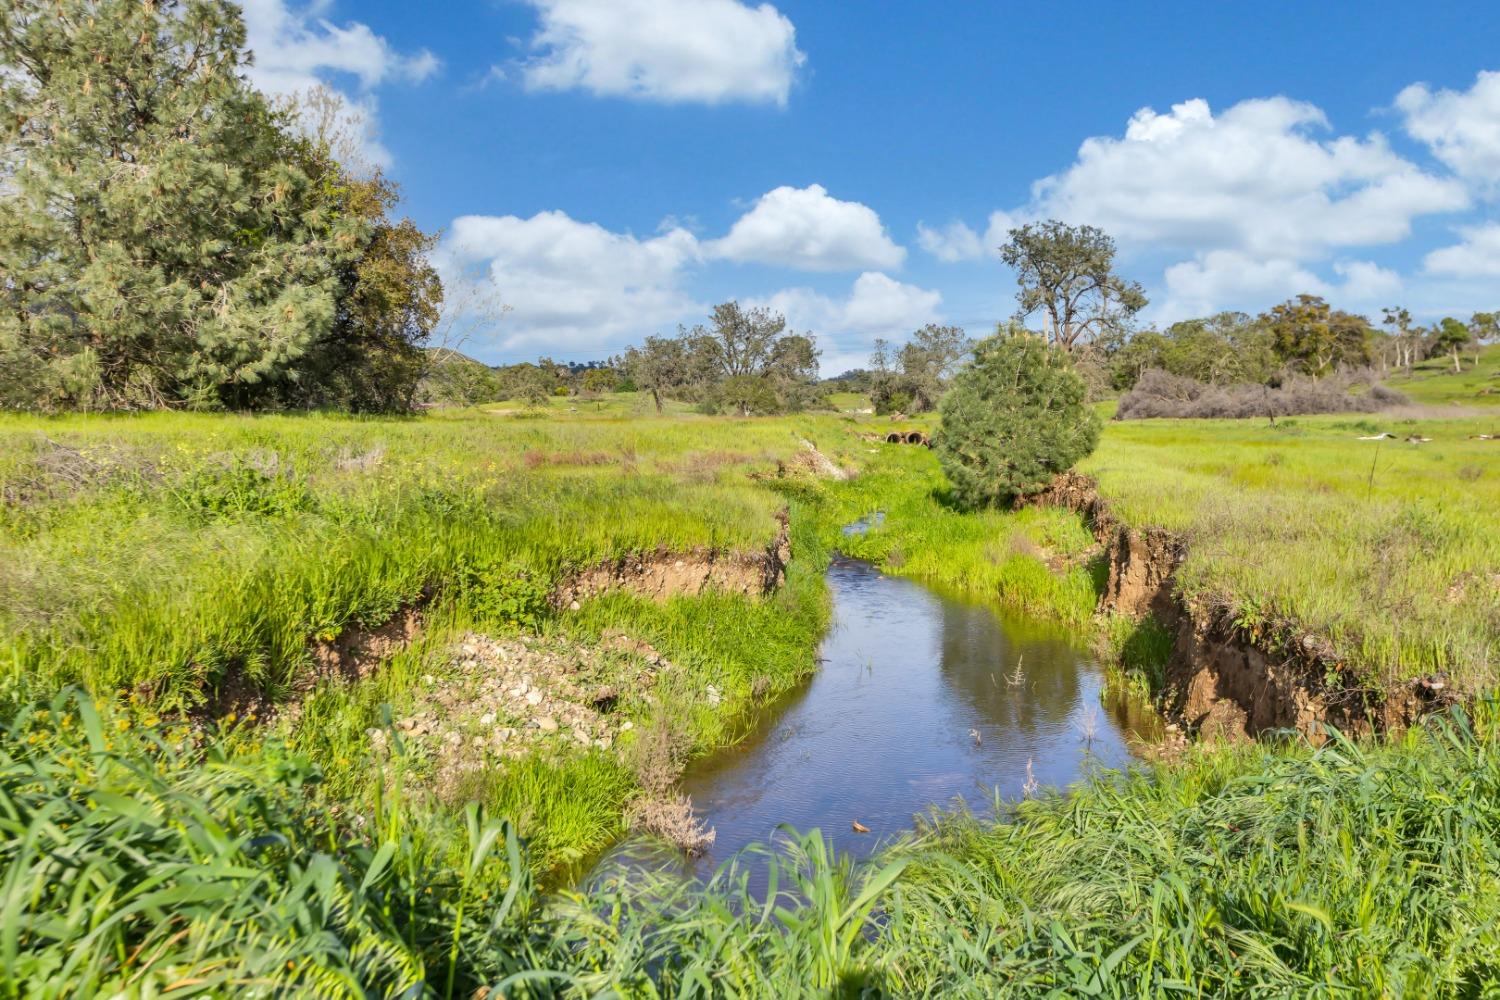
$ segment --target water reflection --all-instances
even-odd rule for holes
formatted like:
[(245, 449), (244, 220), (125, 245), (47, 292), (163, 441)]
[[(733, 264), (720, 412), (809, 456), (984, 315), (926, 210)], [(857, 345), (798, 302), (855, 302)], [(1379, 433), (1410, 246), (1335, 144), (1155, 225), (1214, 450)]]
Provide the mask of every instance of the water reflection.
[[(1117, 767), (1129, 758), (1120, 724), (1100, 708), (1101, 670), (1058, 628), (998, 613), (991, 608), (902, 579), (885, 576), (866, 563), (840, 558), (828, 570), (835, 620), (820, 652), (825, 661), (806, 687), (767, 707), (754, 737), (697, 763), (684, 775), (683, 786), (717, 834), (712, 853), (697, 866), (702, 872), (751, 842), (767, 842), (779, 824), (822, 829), (839, 850), (862, 856), (912, 824), (914, 815), (961, 800), (977, 811), (986, 811), (996, 791), (1008, 799), (1021, 796), (1029, 762), (1039, 785), (1068, 785), (1092, 763)], [(852, 831), (855, 820), (870, 829), (869, 835)]]

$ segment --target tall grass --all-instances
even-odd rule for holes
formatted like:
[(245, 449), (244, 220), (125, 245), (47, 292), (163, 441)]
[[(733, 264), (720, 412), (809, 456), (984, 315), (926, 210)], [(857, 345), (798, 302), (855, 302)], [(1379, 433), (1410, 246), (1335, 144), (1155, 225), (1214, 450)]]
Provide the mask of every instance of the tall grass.
[(335, 809), (317, 795), (318, 769), (273, 745), (246, 757), (214, 738), (192, 753), (178, 748), (183, 733), (95, 707), (85, 695), (68, 693), (11, 721), (0, 741), (0, 994), (11, 996), (164, 995), (470, 996), (483, 986), (508, 996), (1238, 996), (1242, 995), (1482, 997), (1500, 989), (1500, 760), (1494, 753), (1494, 705), (1480, 705), (1479, 725), (1453, 714), (1393, 745), (1251, 746), (1123, 775), (1102, 772), (1074, 792), (1024, 803), (993, 824), (962, 815), (936, 815), (927, 830), (861, 866), (831, 855), (816, 831), (734, 859), (704, 885), (665, 873), (604, 876), (574, 893), (538, 896), (516, 831), (473, 805), (459, 817), (425, 816), (393, 783), (365, 810)]

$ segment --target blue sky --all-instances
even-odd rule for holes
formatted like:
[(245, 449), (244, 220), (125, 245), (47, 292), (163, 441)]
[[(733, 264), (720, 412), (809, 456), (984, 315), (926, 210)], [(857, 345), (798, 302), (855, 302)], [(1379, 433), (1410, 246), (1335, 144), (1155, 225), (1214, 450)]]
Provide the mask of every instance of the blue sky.
[(325, 82), (361, 111), (364, 151), (402, 185), (408, 214), (446, 236), (437, 256), (471, 333), (463, 349), (487, 361), (603, 358), (645, 335), (700, 321), (712, 303), (729, 298), (773, 306), (820, 340), (826, 375), (863, 362), (875, 337), (899, 338), (926, 321), (955, 322), (980, 335), (1014, 309), (1014, 280), (994, 251), (1010, 224), (1046, 216), (1100, 225), (1119, 240), (1122, 271), (1145, 284), (1152, 301), (1144, 318), (1159, 324), (1228, 307), (1255, 311), (1303, 290), (1377, 317), (1381, 306), (1402, 303), (1424, 318), (1500, 306), (1500, 5), (1425, 3), (1038, 3), (679, 0), (501, 0), (461, 3), (245, 0), (257, 84), (281, 93)]

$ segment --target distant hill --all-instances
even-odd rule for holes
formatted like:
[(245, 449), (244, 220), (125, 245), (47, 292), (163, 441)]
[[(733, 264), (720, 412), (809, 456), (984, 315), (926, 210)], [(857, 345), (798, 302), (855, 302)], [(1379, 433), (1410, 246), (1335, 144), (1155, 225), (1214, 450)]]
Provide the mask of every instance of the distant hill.
[(429, 406), (464, 406), (499, 398), (501, 394), (500, 378), (494, 368), (454, 349), (441, 347), (426, 349), (432, 365), (419, 386), (419, 402)]

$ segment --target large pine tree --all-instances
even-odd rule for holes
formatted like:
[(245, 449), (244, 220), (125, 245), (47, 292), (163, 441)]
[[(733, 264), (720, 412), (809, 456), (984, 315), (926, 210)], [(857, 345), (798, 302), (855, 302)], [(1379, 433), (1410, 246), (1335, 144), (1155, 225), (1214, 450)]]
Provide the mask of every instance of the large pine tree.
[(11, 0), (0, 26), (0, 295), (0, 405), (140, 407), (193, 404), (258, 405), (296, 385), (339, 327), (342, 300), (378, 227), (368, 215), (337, 210), (341, 196), (329, 197), (330, 172), (310, 180), (306, 140), (243, 79), (244, 29), (238, 7), (226, 0)]

